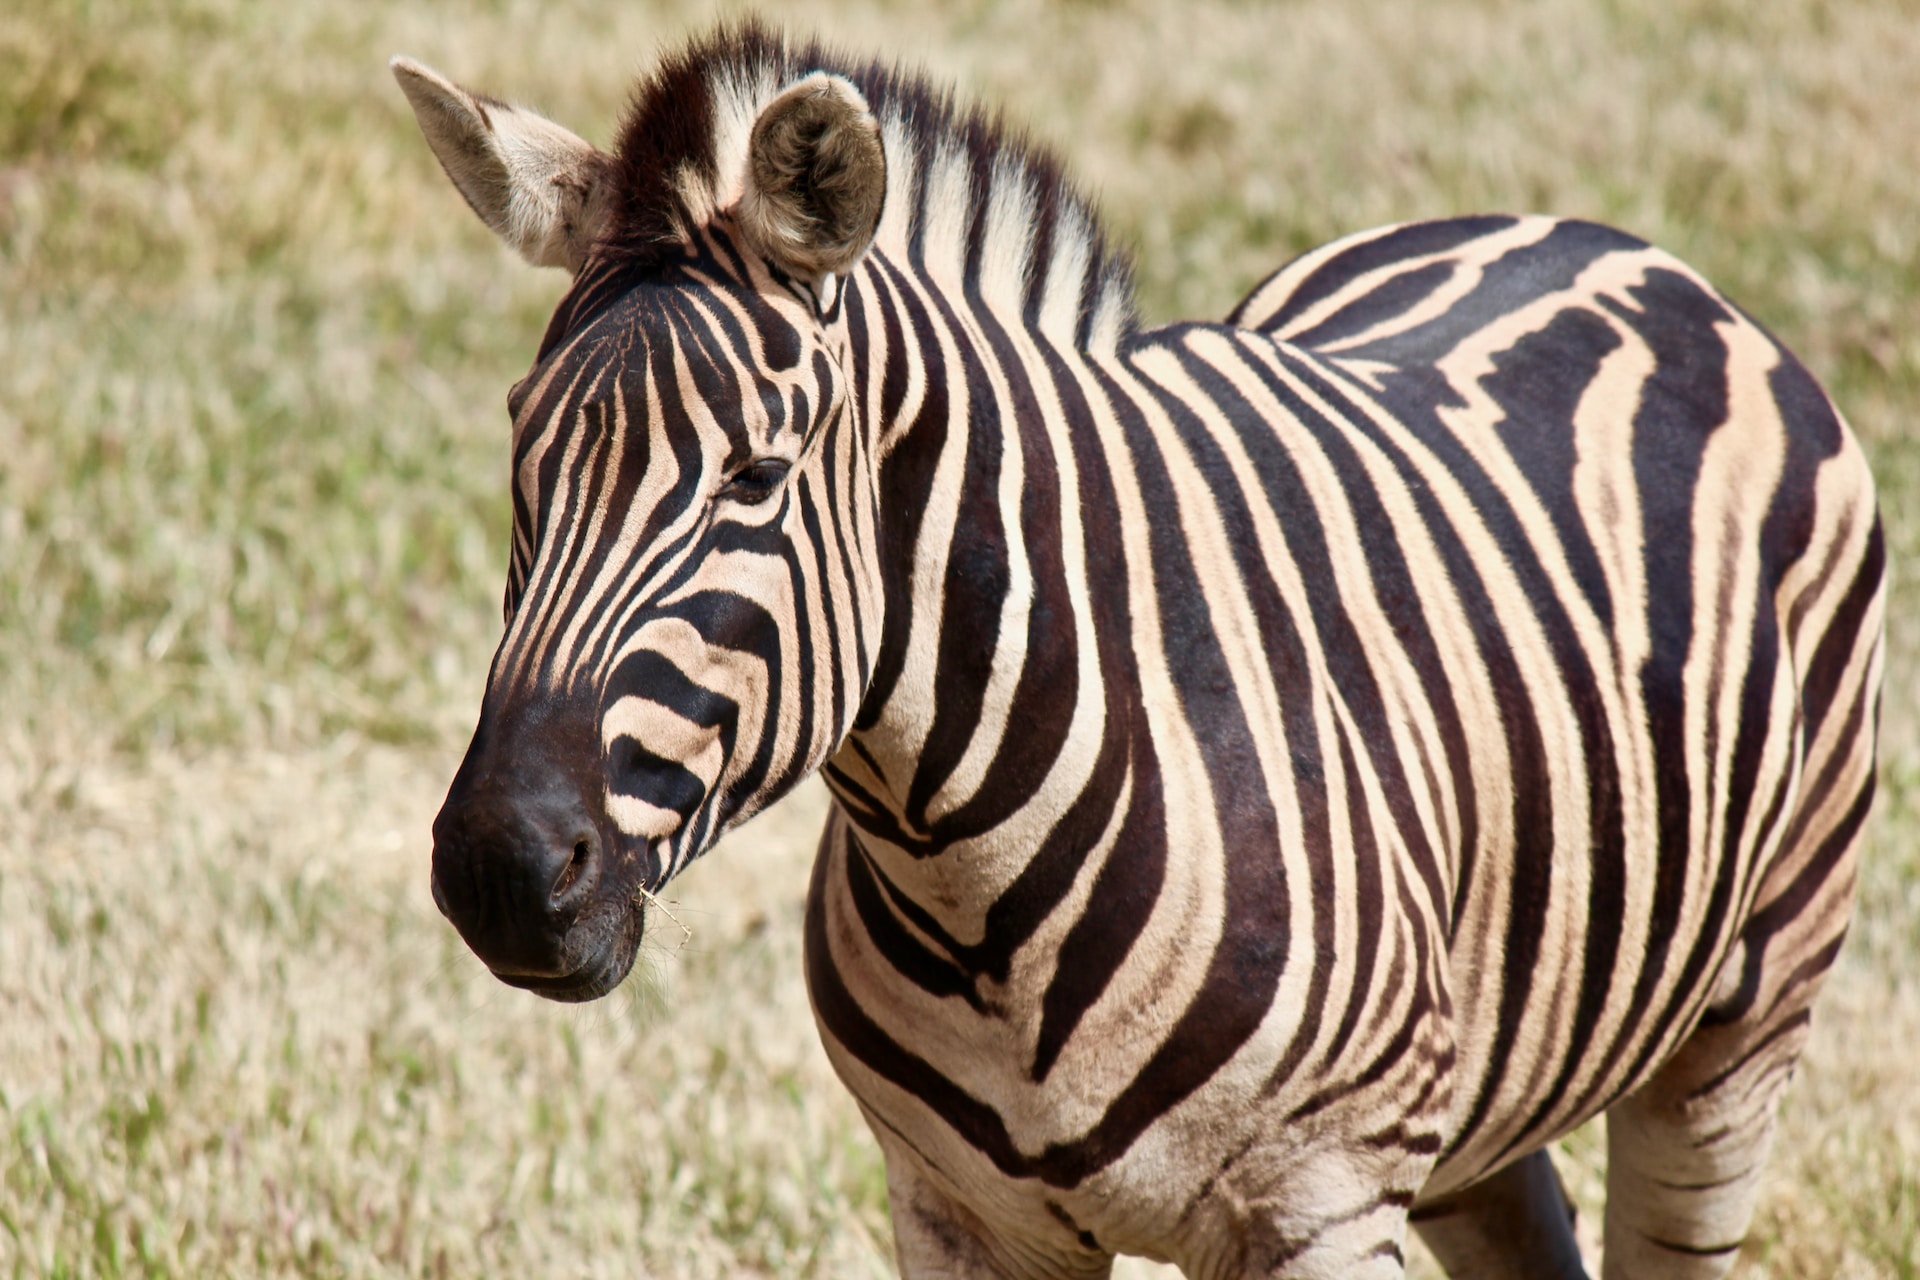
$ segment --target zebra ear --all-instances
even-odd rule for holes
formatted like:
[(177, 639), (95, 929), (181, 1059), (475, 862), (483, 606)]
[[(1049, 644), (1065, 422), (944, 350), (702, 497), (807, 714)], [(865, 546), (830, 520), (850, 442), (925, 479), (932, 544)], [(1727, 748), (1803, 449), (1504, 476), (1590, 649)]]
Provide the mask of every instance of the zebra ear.
[(761, 251), (791, 273), (817, 283), (829, 274), (843, 275), (869, 248), (879, 225), (886, 191), (886, 162), (878, 123), (859, 90), (843, 77), (816, 71), (786, 89), (761, 112), (752, 130), (739, 216), (742, 226)]
[(481, 219), (531, 264), (580, 270), (607, 213), (609, 157), (566, 129), (536, 114), (467, 90), (412, 59), (395, 56), (389, 65), (409, 101), (428, 143), (450, 179)]

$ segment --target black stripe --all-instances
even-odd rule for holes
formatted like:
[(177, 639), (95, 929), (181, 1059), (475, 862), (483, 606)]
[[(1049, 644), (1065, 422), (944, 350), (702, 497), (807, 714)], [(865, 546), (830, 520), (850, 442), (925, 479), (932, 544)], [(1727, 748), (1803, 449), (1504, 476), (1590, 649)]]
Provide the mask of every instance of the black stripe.
[[(1258, 323), (1259, 331), (1275, 332), (1358, 277), (1402, 260), (1444, 253), (1517, 224), (1517, 218), (1496, 215), (1412, 223), (1335, 254), (1317, 268), (1290, 293), (1284, 305)], [(1229, 315), (1227, 324), (1245, 324), (1244, 302)], [(1264, 282), (1249, 295), (1249, 302), (1268, 284)]]
[[(1606, 298), (1602, 304), (1646, 343), (1656, 365), (1645, 383), (1634, 420), (1633, 459), (1641, 506), (1650, 650), (1640, 672), (1641, 701), (1653, 747), (1659, 838), (1650, 915), (1639, 945), (1640, 964), (1613, 1043), (1615, 1053), (1626, 1051), (1651, 1013), (1652, 996), (1664, 978), (1685, 903), (1687, 877), (1697, 852), (1691, 848), (1694, 781), (1689, 777), (1686, 668), (1694, 646), (1695, 585), (1692, 568), (1695, 494), (1707, 440), (1728, 418), (1727, 348), (1713, 327), (1732, 316), (1692, 281), (1662, 268), (1647, 272), (1644, 282), (1630, 291), (1640, 311)], [(1644, 1063), (1667, 1028), (1655, 1018), (1636, 1057)]]
[(1817, 738), (1834, 699), (1840, 681), (1860, 647), (1862, 626), (1867, 611), (1880, 594), (1886, 561), (1882, 524), (1876, 516), (1864, 553), (1853, 580), (1815, 650), (1800, 694), (1803, 711), (1802, 742), (1811, 745)]

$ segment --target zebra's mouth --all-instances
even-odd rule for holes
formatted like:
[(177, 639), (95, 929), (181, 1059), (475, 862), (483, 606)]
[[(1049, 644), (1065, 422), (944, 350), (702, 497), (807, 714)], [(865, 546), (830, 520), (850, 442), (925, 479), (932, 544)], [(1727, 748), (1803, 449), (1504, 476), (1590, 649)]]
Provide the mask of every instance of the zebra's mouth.
[(644, 929), (644, 912), (634, 907), (618, 921), (601, 922), (598, 929), (584, 920), (575, 926), (577, 932), (598, 932), (601, 936), (586, 941), (583, 960), (568, 972), (555, 976), (493, 972), (501, 982), (557, 1002), (582, 1003), (606, 996), (624, 981), (635, 963)]

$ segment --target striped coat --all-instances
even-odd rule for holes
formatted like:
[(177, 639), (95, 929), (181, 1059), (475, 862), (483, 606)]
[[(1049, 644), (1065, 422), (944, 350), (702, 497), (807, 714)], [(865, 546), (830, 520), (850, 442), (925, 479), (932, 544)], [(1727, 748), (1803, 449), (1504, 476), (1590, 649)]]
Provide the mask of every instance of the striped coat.
[(1602, 1111), (1609, 1115), (1607, 1275), (1720, 1275), (1744, 1232), (1772, 1116), (1846, 923), (1872, 775), (1884, 552), (1860, 450), (1810, 375), (1774, 339), (1681, 263), (1618, 231), (1548, 218), (1482, 217), (1383, 229), (1314, 251), (1269, 278), (1223, 324), (1137, 325), (1124, 266), (1047, 157), (905, 76), (743, 27), (686, 50), (642, 86), (612, 153), (405, 61), (395, 67), (445, 168), (478, 212), (530, 258), (576, 272), (515, 407), (515, 537), (506, 629), (474, 742), (436, 826), (435, 897), (496, 974), (559, 999), (592, 998), (624, 977), (643, 926), (639, 898), (815, 768), (834, 791), (805, 919), (807, 978), (825, 1045), (884, 1149), (905, 1275), (1100, 1276), (1117, 1252), (1173, 1259), (1191, 1276), (1397, 1276), (1409, 1219), (1455, 1274), (1580, 1275), (1546, 1143)]

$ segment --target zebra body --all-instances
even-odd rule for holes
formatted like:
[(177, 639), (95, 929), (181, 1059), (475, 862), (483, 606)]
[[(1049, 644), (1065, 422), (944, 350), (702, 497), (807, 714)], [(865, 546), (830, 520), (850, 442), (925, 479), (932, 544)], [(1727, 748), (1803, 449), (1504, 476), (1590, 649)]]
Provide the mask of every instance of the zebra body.
[[(437, 153), (476, 209), (530, 257), (577, 272), (515, 406), (516, 527), (506, 629), (475, 740), (436, 827), (435, 896), (496, 973), (557, 998), (592, 998), (624, 977), (641, 929), (636, 899), (816, 767), (835, 793), (806, 908), (806, 974), (825, 1045), (885, 1150), (903, 1274), (1101, 1276), (1117, 1252), (1175, 1260), (1190, 1276), (1398, 1276), (1409, 1214), (1455, 1274), (1581, 1274), (1543, 1145), (1604, 1110), (1611, 1119), (1607, 1275), (1721, 1275), (1745, 1229), (1772, 1116), (1845, 925), (1872, 774), (1883, 551), (1862, 455), (1810, 375), (1767, 334), (1676, 260), (1614, 230), (1545, 218), (1478, 218), (1384, 228), (1312, 252), (1263, 283), (1222, 325), (1136, 326), (1123, 269), (1047, 160), (902, 76), (742, 28), (670, 60), (638, 96), (614, 154), (418, 68), (396, 65)], [(551, 206), (545, 220), (490, 196), (491, 165)]]

